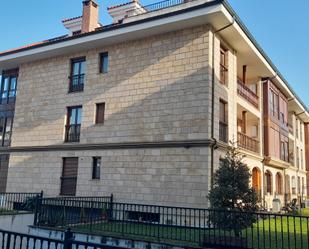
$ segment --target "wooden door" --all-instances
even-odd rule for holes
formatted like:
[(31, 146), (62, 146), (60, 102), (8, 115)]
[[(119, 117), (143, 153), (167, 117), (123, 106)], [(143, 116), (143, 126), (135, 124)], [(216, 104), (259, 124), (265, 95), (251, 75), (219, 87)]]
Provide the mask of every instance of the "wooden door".
[(60, 195), (73, 196), (77, 195), (76, 194), (77, 175), (78, 173), (78, 158), (74, 157), (70, 157), (72, 158), (63, 158), (63, 167), (61, 181), (61, 186)]

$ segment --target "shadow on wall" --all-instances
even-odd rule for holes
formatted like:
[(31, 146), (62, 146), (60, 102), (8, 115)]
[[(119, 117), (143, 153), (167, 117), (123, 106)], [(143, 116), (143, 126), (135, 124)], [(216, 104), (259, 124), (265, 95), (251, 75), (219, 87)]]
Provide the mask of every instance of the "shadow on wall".
[[(141, 40), (115, 45), (107, 49), (110, 55), (110, 72), (104, 76), (95, 72), (98, 66), (98, 52), (90, 51), (86, 53), (88, 66), (84, 93), (67, 94), (67, 90), (69, 66), (69, 57), (54, 58), (50, 61), (36, 62), (21, 69), (19, 96), (16, 107), (16, 115), (13, 129), (12, 146), (54, 145), (63, 143), (66, 106), (83, 105), (83, 118), (81, 136), (81, 143), (103, 142), (145, 141), (179, 139), (187, 139), (189, 134), (196, 134), (196, 138), (202, 138), (199, 134), (207, 133), (210, 108), (208, 104), (210, 98), (208, 56), (208, 35), (206, 27), (200, 27), (194, 29), (174, 32)], [(104, 126), (94, 126), (95, 103), (106, 102), (106, 118)], [(32, 95), (28, 98), (30, 91)]]

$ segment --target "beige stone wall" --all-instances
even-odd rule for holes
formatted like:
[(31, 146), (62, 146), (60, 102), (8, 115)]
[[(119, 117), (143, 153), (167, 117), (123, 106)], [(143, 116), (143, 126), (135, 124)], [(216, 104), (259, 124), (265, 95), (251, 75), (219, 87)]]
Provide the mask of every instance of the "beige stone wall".
[[(21, 65), (12, 140), (12, 146), (33, 146), (63, 144), (64, 138), (64, 128), (66, 112), (66, 106), (83, 105), (81, 143), (121, 142), (132, 141), (150, 141), (198, 139), (209, 138), (210, 97), (210, 89), (209, 84), (210, 78), (208, 62), (209, 55), (208, 50), (209, 35), (208, 28), (204, 26), (170, 33), (135, 41), (128, 42), (79, 53)], [(86, 77), (84, 91), (79, 93), (68, 93), (70, 66), (70, 59), (80, 56), (86, 56)], [(106, 102), (106, 119), (104, 125), (94, 125), (95, 113), (95, 103)], [(109, 55), (109, 72), (105, 74), (99, 74), (99, 52), (108, 51)]]
[[(201, 139), (210, 138), (210, 103), (211, 98), (209, 56), (209, 27), (203, 26), (123, 43), (41, 61), (21, 65), (12, 140), (12, 147), (21, 146), (42, 146), (64, 144), (64, 129), (67, 106), (83, 105), (81, 139), (80, 144), (117, 142), (136, 142)], [(79, 157), (77, 195), (94, 195), (98, 196), (114, 194), (116, 200), (145, 203), (206, 207), (209, 182), (210, 148), (184, 148), (134, 149), (38, 152), (15, 152), (11, 153), (7, 191), (39, 191), (44, 190), (47, 195), (54, 196), (59, 194), (63, 157)], [(86, 75), (84, 92), (68, 94), (70, 59), (86, 55)], [(92, 157), (102, 156), (101, 180), (91, 180)], [(95, 125), (95, 103), (106, 102), (105, 120), (104, 125)], [(109, 73), (99, 74), (99, 52), (109, 52)]]
[[(51, 152), (13, 153), (10, 162), (9, 178), (7, 191), (19, 192), (28, 191), (39, 191), (44, 190), (46, 196), (55, 196), (59, 195), (60, 189), (60, 179), (62, 171), (62, 157), (79, 157), (77, 188), (77, 196), (100, 196), (109, 195), (113, 192), (116, 201), (123, 201), (130, 202), (203, 207), (207, 207), (207, 200), (210, 156), (209, 148), (193, 148), (189, 149), (181, 148), (162, 148), (160, 149), (140, 149), (118, 150), (85, 151), (69, 152)], [(101, 180), (92, 180), (92, 156), (102, 156), (101, 175)]]

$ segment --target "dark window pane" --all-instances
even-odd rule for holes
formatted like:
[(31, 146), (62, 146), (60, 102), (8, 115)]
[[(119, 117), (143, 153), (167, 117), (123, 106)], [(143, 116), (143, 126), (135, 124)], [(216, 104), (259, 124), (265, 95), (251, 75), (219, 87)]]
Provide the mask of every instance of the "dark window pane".
[(100, 124), (104, 123), (104, 119), (105, 107), (105, 103), (99, 103), (101, 104), (97, 104), (96, 107), (96, 124)]
[(17, 80), (14, 76), (14, 78), (11, 78), (10, 86), (10, 90), (9, 97), (15, 97), (16, 95), (16, 88), (17, 84)]
[(79, 71), (80, 69), (79, 74), (84, 74), (85, 72), (85, 61), (83, 61), (79, 63), (79, 68), (80, 66)]
[(76, 111), (76, 124), (81, 124), (81, 118), (82, 112), (82, 108), (77, 108)]
[(92, 178), (93, 179), (100, 179), (100, 172), (101, 162), (101, 158), (99, 157), (94, 157), (93, 160)]
[(107, 73), (108, 71), (108, 53), (106, 52), (107, 53), (103, 53), (99, 56), (101, 57), (100, 60), (100, 72), (103, 73)]
[(4, 146), (9, 146), (10, 144), (11, 137), (12, 131), (12, 126), (13, 120), (10, 116), (8, 119), (7, 117), (5, 129), (4, 140)]
[(8, 98), (7, 97), (9, 87), (9, 83), (10, 79), (11, 78), (7, 77), (5, 78), (4, 79), (2, 89), (2, 99)]
[(76, 117), (76, 113), (75, 109), (71, 109), (69, 113), (69, 123), (70, 125), (75, 124)]
[(5, 118), (1, 118), (0, 121), (0, 146), (2, 146), (2, 144), (5, 128)]
[(79, 62), (73, 62), (73, 68), (72, 75), (79, 75), (79, 71), (80, 65), (79, 67)]

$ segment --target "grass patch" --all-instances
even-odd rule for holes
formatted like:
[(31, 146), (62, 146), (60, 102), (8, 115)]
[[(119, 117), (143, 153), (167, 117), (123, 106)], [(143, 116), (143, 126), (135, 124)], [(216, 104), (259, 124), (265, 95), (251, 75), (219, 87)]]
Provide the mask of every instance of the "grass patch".
[[(97, 222), (97, 223), (73, 226), (73, 230), (77, 232), (94, 234), (119, 237), (177, 245), (199, 247), (206, 237), (220, 238), (222, 243), (230, 243), (236, 238), (232, 231), (201, 229), (197, 229), (185, 227), (161, 226), (154, 224), (145, 224), (126, 222), (114, 222)], [(268, 249), (278, 248), (283, 249), (305, 249), (309, 248), (308, 238), (309, 226), (309, 217), (279, 217), (277, 218), (260, 220), (251, 227), (243, 230), (241, 235), (242, 241), (248, 248), (259, 249), (259, 248)]]
[(301, 209), (298, 213), (300, 215), (305, 216), (309, 216), (309, 208), (303, 208), (305, 209)]

